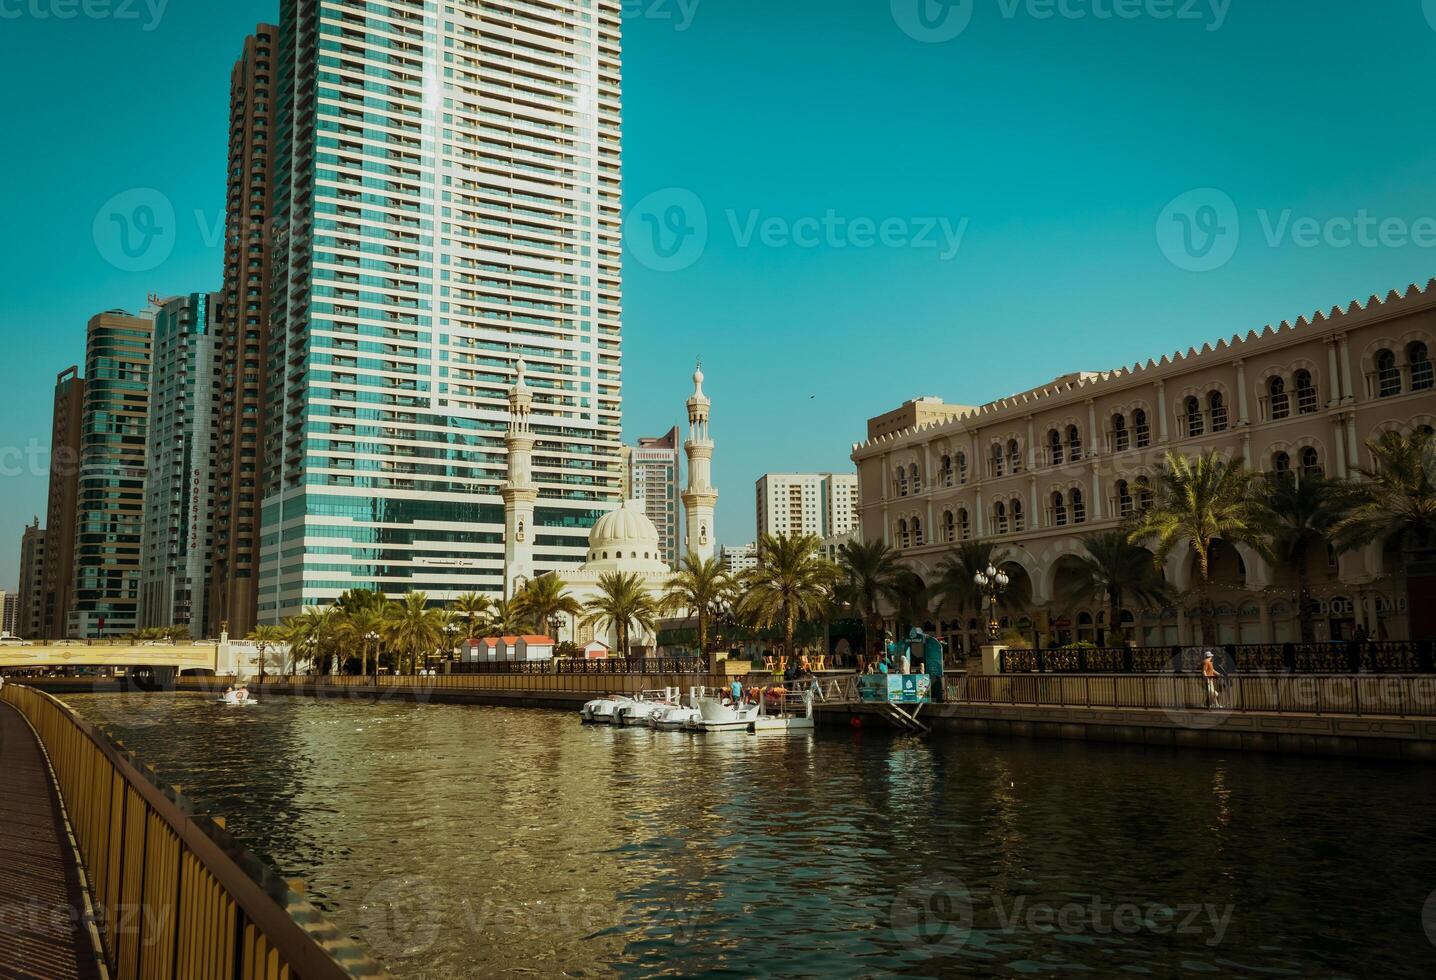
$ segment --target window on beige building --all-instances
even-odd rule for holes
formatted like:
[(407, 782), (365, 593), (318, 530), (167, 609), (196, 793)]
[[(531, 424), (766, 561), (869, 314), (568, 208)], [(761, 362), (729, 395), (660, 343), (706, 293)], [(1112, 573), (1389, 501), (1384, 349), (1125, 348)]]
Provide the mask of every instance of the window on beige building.
[(1018, 440), (1013, 439), (1008, 442), (1007, 450), (1008, 462), (1008, 469), (1009, 473), (1018, 473), (1022, 470), (1021, 461), (1021, 448)]
[(1113, 416), (1112, 422), (1113, 428), (1112, 448), (1114, 452), (1126, 452), (1130, 446), (1130, 432), (1126, 426), (1126, 421), (1123, 415), (1119, 413)]
[(1433, 368), (1426, 343), (1420, 342), (1412, 342), (1407, 349), (1407, 357), (1410, 379), (1410, 388), (1413, 392), (1432, 389), (1436, 377), (1433, 373)]
[(1205, 429), (1200, 400), (1196, 396), (1191, 396), (1186, 399), (1184, 406), (1185, 412), (1185, 425), (1187, 436), (1192, 437), (1203, 436)]
[(1025, 529), (1024, 515), (1022, 504), (1020, 499), (1015, 498), (1011, 500), (1010, 509), (1010, 514), (1014, 533), (1022, 533)]
[(1294, 376), (1294, 385), (1296, 389), (1298, 414), (1310, 414), (1318, 411), (1318, 393), (1311, 372), (1303, 369), (1297, 371)]
[(1061, 465), (1064, 460), (1064, 453), (1061, 434), (1055, 429), (1049, 431), (1048, 437), (1049, 447), (1049, 461), (1052, 466)]
[(1208, 402), (1210, 413), (1211, 430), (1215, 433), (1225, 432), (1228, 427), (1228, 413), (1221, 391), (1211, 391), (1208, 396)]
[(1377, 396), (1382, 398), (1395, 396), (1400, 394), (1402, 389), (1400, 372), (1397, 365), (1395, 356), (1391, 350), (1381, 349), (1375, 356), (1376, 373), (1375, 378)]
[(994, 528), (994, 533), (1000, 535), (1004, 535), (1008, 533), (1008, 522), (1006, 505), (1001, 500), (995, 502), (993, 506)]
[(1072, 520), (1074, 524), (1080, 524), (1085, 523), (1086, 515), (1084, 500), (1081, 489), (1073, 488), (1070, 494)]
[(1146, 411), (1142, 409), (1136, 409), (1133, 413), (1133, 429), (1137, 448), (1147, 448), (1150, 444), (1150, 428)]

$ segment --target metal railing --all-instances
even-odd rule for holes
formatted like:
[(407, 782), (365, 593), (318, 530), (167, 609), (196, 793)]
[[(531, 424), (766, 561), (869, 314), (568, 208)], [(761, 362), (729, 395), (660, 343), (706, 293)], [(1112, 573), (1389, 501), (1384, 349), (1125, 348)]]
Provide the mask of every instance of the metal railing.
[(1113, 674), (1059, 675), (1026, 674), (1022, 675), (959, 675), (947, 678), (945, 700), (949, 703), (975, 705), (1199, 711), (1291, 713), (1436, 718), (1436, 676), (1385, 674), (1345, 675), (1258, 675), (1221, 677), (1214, 683), (1216, 698), (1211, 698), (1204, 677), (1187, 674)]
[(1396, 673), (1425, 674), (1436, 673), (1436, 644), (1429, 641), (1367, 641), (1362, 642), (1225, 645), (1210, 648), (1181, 646), (1096, 648), (1078, 647), (1036, 651), (1009, 649), (1000, 653), (1000, 672), (1004, 674), (1165, 673), (1200, 673), (1206, 650), (1210, 649), (1222, 673), (1349, 674), (1370, 673)]
[(111, 975), (168, 978), (233, 977), (277, 979), (295, 976), (310, 980), (389, 976), (354, 941), (340, 932), (295, 890), (226, 832), (221, 819), (200, 813), (177, 789), (163, 785), (134, 756), (50, 695), (15, 684), (6, 684), (0, 697), (28, 718), (45, 748), (70, 819), (89, 883)]
[(449, 674), (454, 675), (510, 674), (533, 675), (701, 674), (711, 673), (712, 665), (708, 657), (694, 656), (674, 656), (650, 658), (606, 658), (602, 659), (562, 658), (540, 661), (483, 661), (449, 664)]
[(417, 676), (399, 675), (382, 675), (375, 677), (339, 675), (281, 677), (272, 675), (266, 678), (265, 687), (320, 692), (374, 691), (389, 692), (402, 697), (421, 697), (438, 692), (510, 692), (539, 695), (548, 693), (629, 694), (667, 686), (704, 686), (721, 687), (732, 680), (727, 675), (695, 673), (556, 673), (535, 674), (506, 672)]

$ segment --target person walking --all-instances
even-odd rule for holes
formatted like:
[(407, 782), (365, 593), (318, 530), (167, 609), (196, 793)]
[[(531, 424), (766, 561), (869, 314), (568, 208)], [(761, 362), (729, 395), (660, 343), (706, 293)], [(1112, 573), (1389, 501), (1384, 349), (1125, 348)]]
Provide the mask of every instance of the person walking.
[(1206, 683), (1208, 707), (1221, 708), (1221, 703), (1216, 681), (1220, 676), (1214, 662), (1214, 655), (1210, 651), (1205, 654), (1203, 665), (1203, 673)]

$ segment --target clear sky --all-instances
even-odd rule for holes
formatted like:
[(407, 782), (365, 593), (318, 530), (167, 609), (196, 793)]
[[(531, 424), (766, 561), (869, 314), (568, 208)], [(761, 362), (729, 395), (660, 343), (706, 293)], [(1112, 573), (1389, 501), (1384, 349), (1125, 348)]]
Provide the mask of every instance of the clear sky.
[[(719, 540), (740, 543), (753, 535), (753, 481), (766, 470), (845, 469), (867, 419), (921, 393), (972, 405), (1040, 384), (1066, 371), (1107, 369), (1436, 276), (1436, 0), (625, 0), (625, 161), (631, 240), (625, 273), (625, 437), (661, 433), (681, 419), (694, 358), (701, 353), (713, 404)], [(277, 0), (0, 0), (0, 91), (4, 91), (0, 321), (7, 361), (0, 406), (0, 587), (14, 585), (22, 526), (43, 509), (53, 376), (82, 357), (85, 319), (104, 308), (140, 308), (146, 296), (218, 288), (229, 69), (253, 23), (277, 17)], [(94, 229), (113, 196), (138, 188), (155, 188), (176, 209), (174, 252), (155, 268), (131, 273), (106, 260)]]

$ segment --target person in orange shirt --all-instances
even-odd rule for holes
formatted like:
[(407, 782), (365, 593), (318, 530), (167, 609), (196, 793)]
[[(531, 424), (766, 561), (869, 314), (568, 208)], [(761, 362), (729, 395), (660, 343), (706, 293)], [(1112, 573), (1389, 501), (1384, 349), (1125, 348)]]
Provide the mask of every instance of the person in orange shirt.
[(1210, 652), (1206, 652), (1202, 668), (1206, 683), (1209, 706), (1221, 708), (1220, 701), (1216, 685), (1216, 681), (1219, 675), (1214, 663), (1214, 655)]

